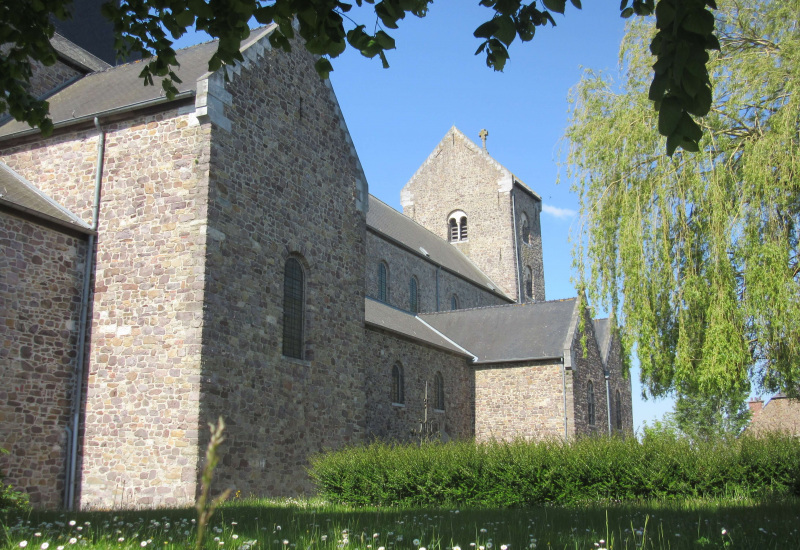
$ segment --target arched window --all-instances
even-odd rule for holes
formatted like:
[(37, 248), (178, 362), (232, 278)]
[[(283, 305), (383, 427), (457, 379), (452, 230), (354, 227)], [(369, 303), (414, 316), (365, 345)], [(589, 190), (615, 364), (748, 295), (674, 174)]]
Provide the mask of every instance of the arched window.
[(523, 243), (530, 244), (530, 238), (529, 223), (527, 215), (524, 212), (522, 215), (522, 220), (521, 235)]
[(284, 356), (302, 359), (304, 341), (303, 337), (304, 311), (304, 274), (303, 269), (298, 259), (291, 257), (286, 260), (284, 275), (283, 327), (283, 343), (282, 352)]
[(409, 283), (409, 310), (413, 313), (419, 313), (419, 308), (418, 284), (416, 278), (412, 276)]
[(392, 367), (391, 396), (391, 402), (397, 404), (404, 404), (404, 378), (402, 365), (398, 363)]
[(457, 296), (454, 292), (451, 297), (451, 310), (455, 310), (459, 309), (459, 301)]
[(616, 390), (615, 401), (616, 423), (617, 429), (622, 431), (622, 417), (621, 398), (621, 394), (619, 390)]
[(449, 238), (451, 242), (455, 242), (459, 240), (459, 233), (458, 222), (454, 217), (449, 220)]
[(448, 237), (451, 243), (452, 242), (466, 241), (468, 237), (467, 224), (467, 215), (462, 211), (458, 210), (451, 213), (448, 219)]
[(388, 302), (388, 271), (387, 267), (385, 263), (381, 261), (378, 268), (378, 299), (383, 302)]
[(436, 372), (434, 380), (435, 398), (434, 404), (435, 404), (434, 408), (438, 410), (444, 410), (445, 406), (444, 395), (444, 387), (442, 374), (440, 372)]
[(595, 399), (593, 382), (589, 380), (587, 387), (587, 421), (590, 426), (595, 426)]
[(532, 271), (530, 267), (526, 265), (525, 269), (525, 273), (524, 277), (525, 283), (525, 291), (526, 297), (530, 300), (532, 300), (533, 294), (533, 288)]

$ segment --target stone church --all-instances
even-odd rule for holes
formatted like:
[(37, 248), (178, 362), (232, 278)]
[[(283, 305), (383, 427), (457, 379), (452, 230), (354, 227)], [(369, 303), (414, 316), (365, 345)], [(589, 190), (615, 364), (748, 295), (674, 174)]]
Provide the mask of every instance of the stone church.
[(226, 418), (226, 443), (216, 479), (249, 495), (293, 495), (312, 491), (306, 470), (310, 454), (380, 440), (558, 438), (631, 431), (631, 384), (621, 373), (620, 349), (609, 320), (592, 320), (577, 299), (546, 301), (540, 227), (541, 197), (454, 126), (402, 189), (403, 214), (372, 196), (333, 91), (314, 71), (314, 57), (297, 44), (289, 54), (269, 48), (270, 27), (254, 30), (240, 47), (245, 60), (224, 73), (206, 71), (213, 41), (180, 51), (180, 94), (168, 101), (157, 87), (141, 86), (138, 62), (112, 66), (108, 41), (77, 41), (87, 33), (61, 27), (53, 42), (60, 56), (56, 67), (40, 67), (31, 86), (48, 99), (56, 131), (49, 137), (4, 116), (0, 123), (0, 446), (11, 452), (0, 457), (6, 481), (27, 492), (37, 508), (188, 506), (195, 500), (210, 421)]

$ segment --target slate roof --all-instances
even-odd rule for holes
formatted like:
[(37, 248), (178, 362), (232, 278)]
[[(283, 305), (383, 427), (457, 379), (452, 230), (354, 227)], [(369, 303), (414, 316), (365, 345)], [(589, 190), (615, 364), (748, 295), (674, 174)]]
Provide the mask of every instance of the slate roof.
[(54, 33), (53, 37), (50, 41), (52, 45), (59, 55), (71, 62), (80, 66), (85, 70), (91, 72), (104, 70), (110, 68), (112, 65), (71, 41), (58, 33)]
[(4, 163), (0, 161), (0, 202), (20, 211), (26, 212), (76, 230), (84, 232), (91, 232), (90, 227), (76, 215), (69, 211), (14, 171)]
[[(427, 257), (434, 262), (476, 284), (484, 289), (504, 298), (510, 300), (492, 281), (492, 280), (455, 247), (405, 215), (395, 210), (370, 194), (370, 199), (367, 220), (368, 227), (388, 238), (407, 247), (411, 251), (421, 257)], [(427, 255), (421, 249), (425, 251)]]
[(578, 320), (577, 311), (578, 298), (528, 303), (420, 314), (420, 318), (437, 330), (468, 350), (477, 357), (476, 364), (563, 358), (567, 337)]
[(456, 354), (471, 358), (472, 355), (434, 330), (418, 317), (414, 315), (370, 298), (365, 298), (365, 323), (369, 325), (413, 339)]
[[(139, 76), (143, 66), (143, 61), (136, 61), (89, 74), (48, 98), (51, 118), (55, 126), (104, 114), (166, 101), (163, 91), (158, 81), (152, 86), (145, 86)], [(197, 81), (208, 72), (208, 61), (217, 48), (217, 41), (210, 41), (177, 51), (177, 59), (181, 66), (175, 72), (183, 82), (175, 85), (179, 92), (178, 98), (194, 95), (197, 88)], [(14, 134), (32, 130), (27, 124), (13, 120), (0, 127), (0, 138)], [(242, 51), (272, 30), (273, 25), (252, 30), (250, 36), (241, 44)]]
[(593, 323), (596, 341), (597, 341), (603, 363), (607, 363), (607, 361), (610, 349), (610, 325), (608, 317), (601, 319), (594, 319)]

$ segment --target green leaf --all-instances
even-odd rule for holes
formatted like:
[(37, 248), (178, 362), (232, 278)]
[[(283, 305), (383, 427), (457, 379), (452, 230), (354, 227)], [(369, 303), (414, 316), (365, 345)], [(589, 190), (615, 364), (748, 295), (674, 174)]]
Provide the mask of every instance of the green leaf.
[(328, 79), (330, 73), (334, 70), (331, 63), (328, 59), (324, 57), (320, 57), (315, 63), (315, 69), (320, 78), (324, 79)]
[(700, 127), (692, 118), (688, 113), (684, 112), (677, 127), (677, 131), (686, 139), (695, 142), (699, 141), (702, 137), (703, 133)]
[(175, 18), (178, 25), (179, 25), (185, 29), (190, 26), (194, 23), (195, 17), (193, 13), (187, 9), (177, 14)]
[(498, 25), (495, 19), (493, 19), (482, 24), (474, 31), (473, 35), (477, 38), (484, 38), (488, 39), (492, 37), (497, 29)]
[(541, 0), (546, 8), (557, 13), (563, 14), (565, 10), (565, 0)]
[(632, 7), (628, 7), (623, 10), (622, 9), (621, 16), (623, 18), (630, 18), (633, 14), (634, 16), (634, 10)]
[(381, 30), (376, 33), (376, 40), (384, 50), (388, 50), (395, 49), (395, 40), (389, 35), (385, 32)]
[(494, 36), (502, 42), (506, 47), (509, 46), (516, 36), (516, 29), (513, 20), (510, 16), (501, 16), (494, 19), (497, 21), (497, 28), (495, 31)]
[(571, 4), (576, 8), (578, 9), (582, 9), (582, 5), (580, 0), (571, 0)]
[(682, 28), (687, 31), (704, 36), (708, 35), (713, 33), (715, 21), (713, 14), (703, 8), (689, 12), (683, 19), (681, 25)]
[(659, 111), (658, 126), (658, 130), (661, 135), (669, 136), (675, 131), (683, 114), (683, 110), (678, 99), (674, 97), (667, 97), (662, 102)]

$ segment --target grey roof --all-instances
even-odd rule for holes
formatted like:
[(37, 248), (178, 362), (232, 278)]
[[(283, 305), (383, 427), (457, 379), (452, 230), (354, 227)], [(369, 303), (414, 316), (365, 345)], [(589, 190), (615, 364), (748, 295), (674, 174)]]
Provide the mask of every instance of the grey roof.
[(570, 330), (577, 321), (575, 313), (578, 301), (576, 297), (570, 299), (517, 304), (434, 313), (419, 314), (422, 319), (436, 329), (467, 349), (477, 357), (476, 363), (490, 363), (563, 358), (565, 345)]
[(510, 300), (494, 283), (491, 279), (474, 264), (457, 248), (408, 217), (392, 208), (375, 197), (371, 195), (367, 217), (367, 225), (377, 232), (405, 246), (421, 257), (426, 257), (445, 268), (465, 278), (481, 287), (502, 297)]
[(59, 204), (10, 168), (4, 163), (0, 161), (0, 202), (18, 210), (30, 213), (42, 218), (50, 220), (64, 226), (71, 227), (79, 231), (88, 232), (91, 228), (77, 216)]
[(79, 46), (74, 42), (56, 32), (51, 40), (51, 44), (60, 56), (73, 63), (78, 65), (88, 72), (92, 72), (104, 70), (110, 68), (111, 64), (97, 57), (85, 49)]
[[(75, 120), (164, 101), (164, 93), (158, 81), (152, 86), (145, 86), (139, 75), (143, 67), (143, 61), (136, 61), (90, 74), (79, 80), (48, 98), (51, 118), (55, 126)], [(182, 82), (176, 85), (180, 95), (192, 94), (196, 92), (198, 80), (208, 72), (208, 61), (216, 50), (218, 41), (211, 41), (177, 51), (177, 59), (180, 65), (176, 72)], [(32, 130), (27, 124), (12, 120), (0, 128), (0, 137)], [(252, 30), (250, 36), (241, 44), (243, 50), (272, 30), (272, 26)]]
[(608, 317), (601, 319), (594, 319), (593, 323), (596, 341), (597, 341), (603, 363), (605, 364), (607, 361), (610, 349), (610, 325)]
[(467, 357), (472, 357), (469, 353), (438, 333), (417, 317), (411, 314), (370, 298), (365, 298), (365, 323), (415, 340), (420, 341), (441, 349)]

